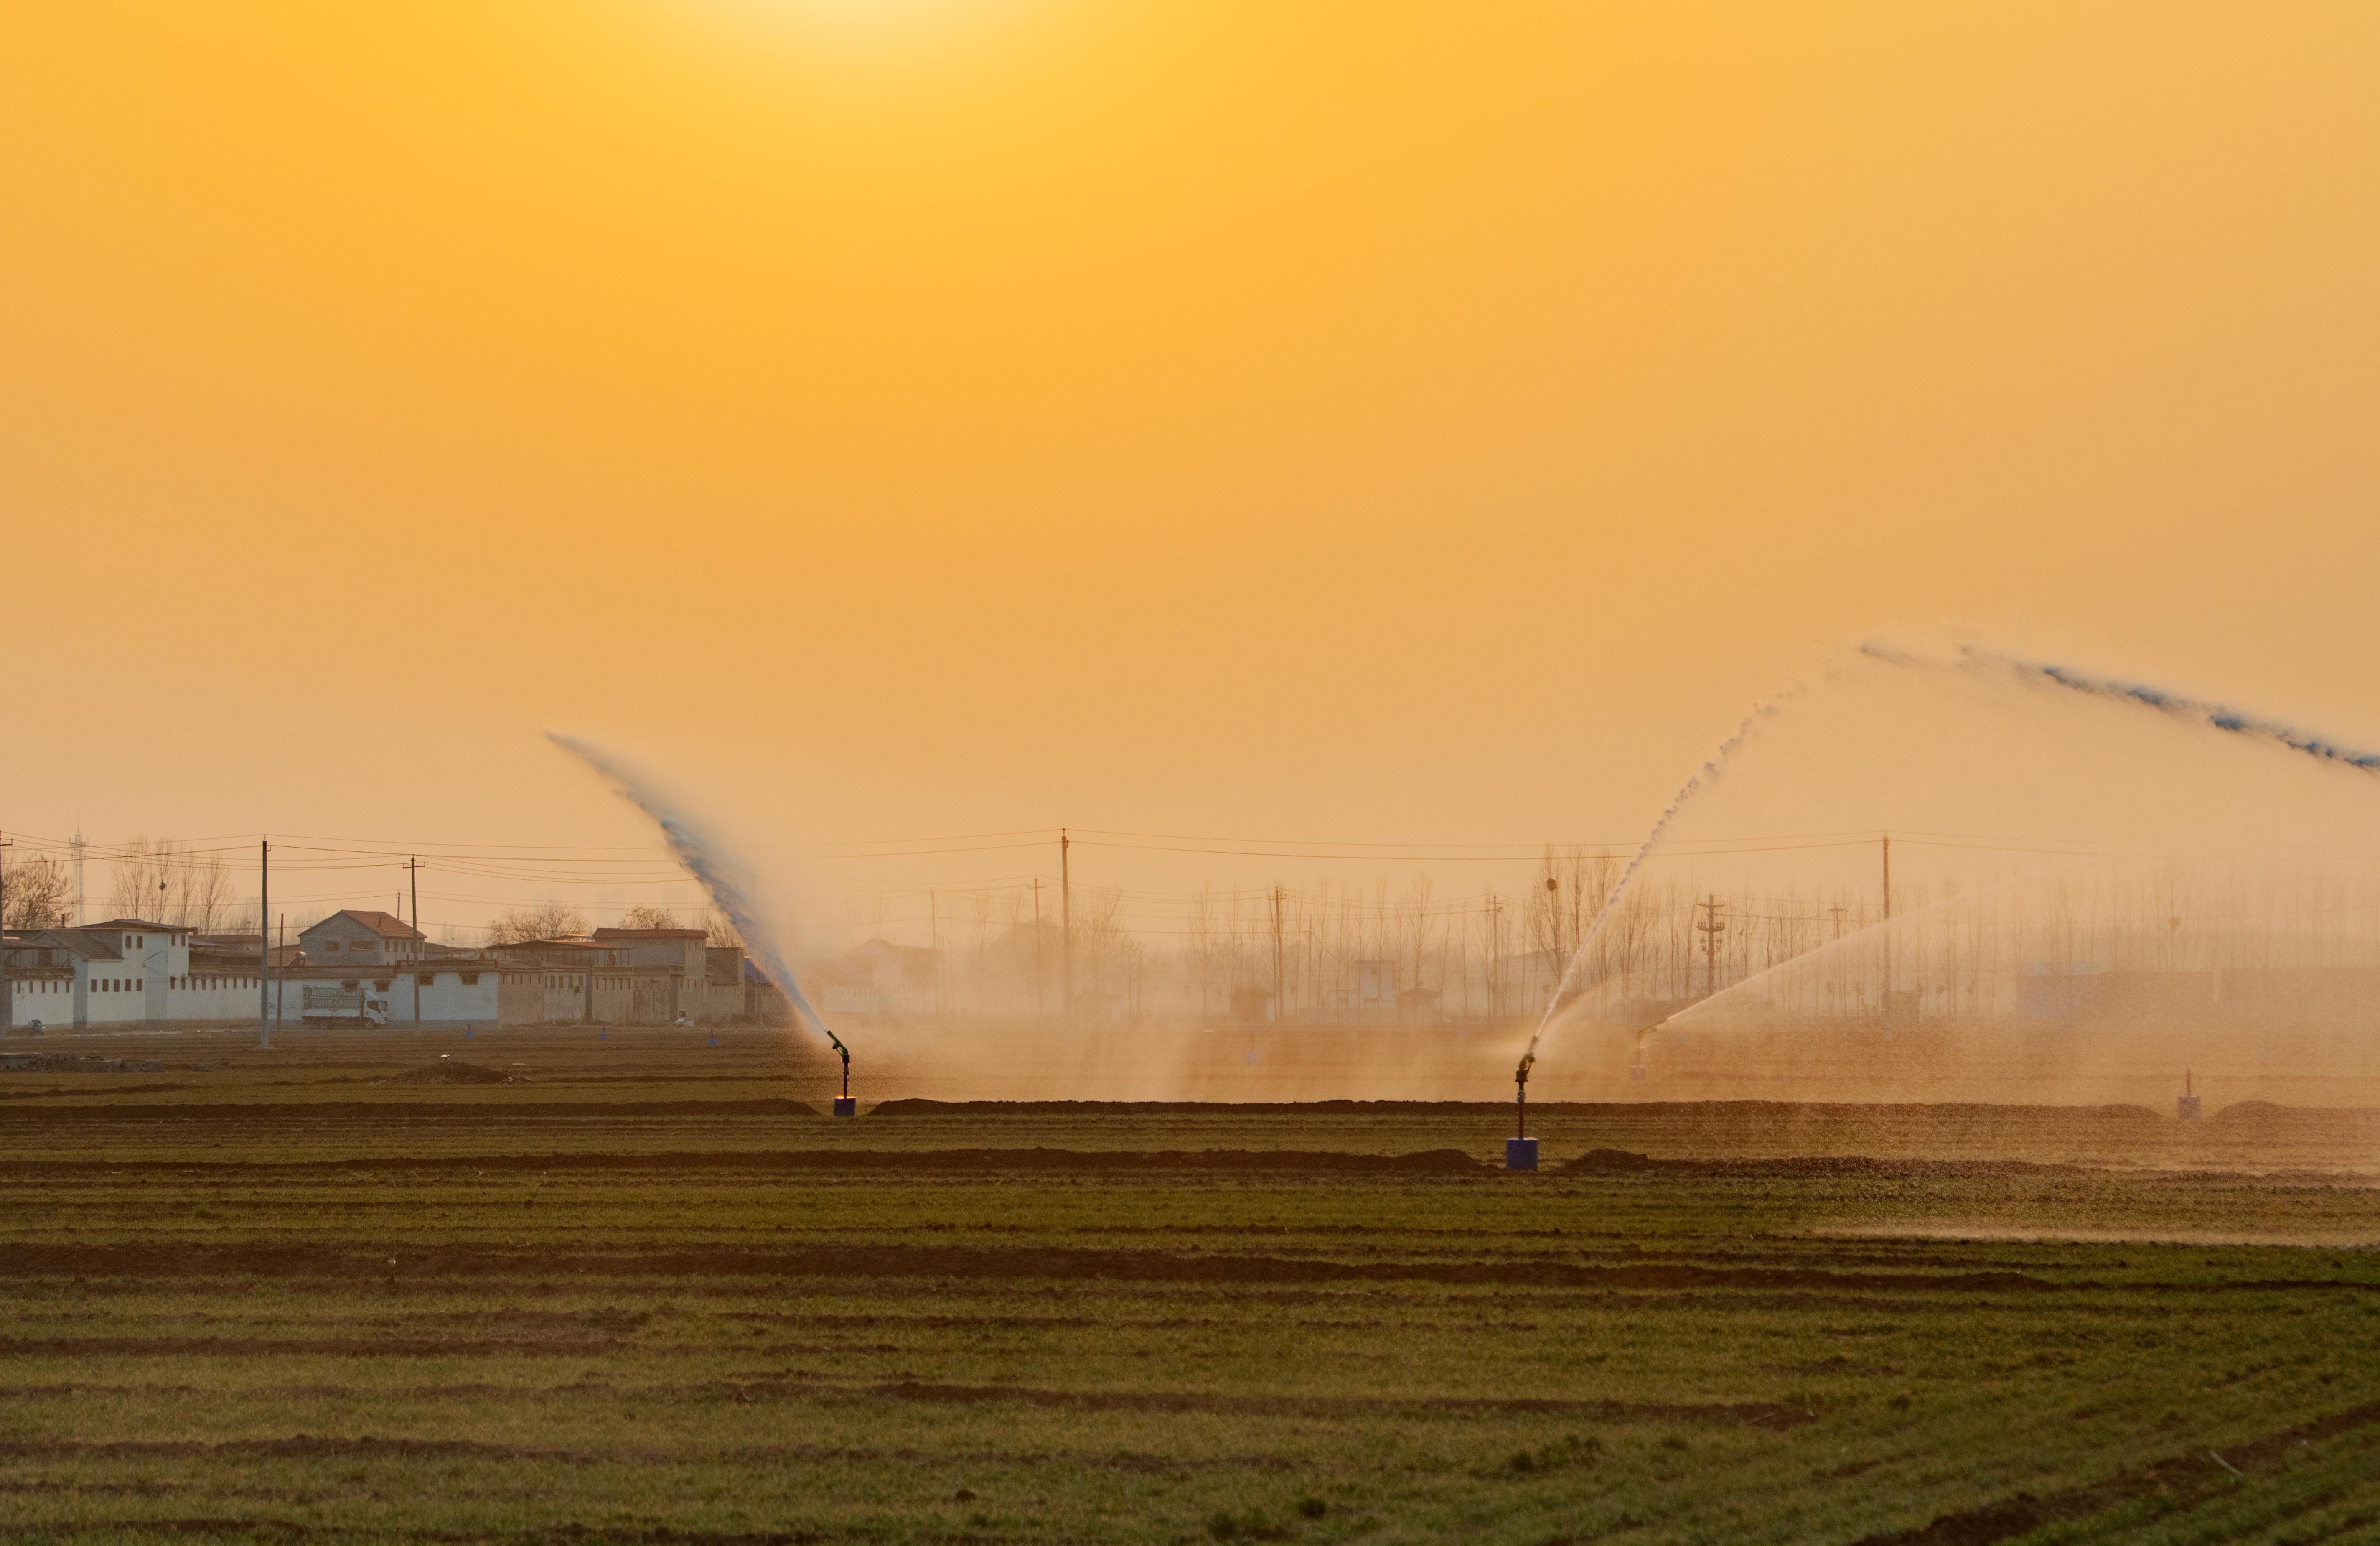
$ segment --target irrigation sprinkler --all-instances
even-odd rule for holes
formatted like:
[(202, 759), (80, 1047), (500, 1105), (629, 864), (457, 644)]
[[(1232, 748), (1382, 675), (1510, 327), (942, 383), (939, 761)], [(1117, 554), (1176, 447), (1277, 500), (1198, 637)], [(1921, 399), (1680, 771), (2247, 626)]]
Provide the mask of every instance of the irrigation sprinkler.
[(842, 1093), (832, 1102), (832, 1114), (836, 1117), (853, 1117), (856, 1115), (856, 1100), (850, 1095), (850, 1054), (848, 1049), (830, 1031), (829, 1038), (840, 1055), (842, 1064)]
[(1538, 1167), (1538, 1142), (1525, 1133), (1525, 1086), (1535, 1054), (1525, 1052), (1516, 1070), (1516, 1136), (1507, 1140), (1505, 1146), (1506, 1170), (1535, 1172)]

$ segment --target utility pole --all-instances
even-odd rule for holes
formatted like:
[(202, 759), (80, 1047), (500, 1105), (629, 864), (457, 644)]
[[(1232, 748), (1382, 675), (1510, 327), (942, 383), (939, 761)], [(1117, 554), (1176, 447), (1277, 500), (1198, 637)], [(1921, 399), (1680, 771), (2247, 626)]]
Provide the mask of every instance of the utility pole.
[(8, 972), (9, 960), (5, 935), (6, 911), (6, 871), (5, 852), (14, 845), (0, 839), (0, 1036), (4, 1036), (14, 1029), (13, 990)]
[(85, 854), (87, 844), (78, 823), (76, 831), (69, 842), (73, 864), (75, 893), (72, 924), (79, 929), (86, 921)]
[(1034, 911), (1034, 955), (1036, 987), (1036, 1019), (1046, 1017), (1045, 988), (1046, 977), (1043, 962), (1043, 938), (1041, 899), (1042, 880), (1037, 874), (1033, 883)]
[(939, 1016), (943, 1012), (945, 989), (939, 926), (938, 892), (929, 889), (929, 945), (935, 968), (934, 980), (936, 991), (933, 1013)]
[(1063, 974), (1062, 999), (1062, 1014), (1070, 1026), (1073, 1021), (1073, 993), (1070, 871), (1070, 839), (1065, 829), (1062, 829), (1061, 849), (1062, 866), (1062, 969)]
[[(284, 1022), (285, 990), (276, 983), (273, 992), (273, 1020), (276, 1026)], [(285, 953), (286, 918), (285, 913), (279, 917), (279, 937), (276, 948)], [(261, 915), (260, 915), (260, 927), (261, 931)]]
[[(412, 926), (417, 935), (422, 934), (419, 911), (418, 858), (409, 858), (407, 864), (413, 918)], [(420, 1024), (420, 959), (423, 939), (417, 939), (413, 943), (416, 959), (412, 976), (413, 989), (413, 1019), (417, 1027)]]
[(1286, 1010), (1282, 924), (1282, 911), (1285, 899), (1285, 890), (1277, 884), (1271, 895), (1275, 972), (1275, 1004), (1274, 1016), (1277, 1021), (1285, 1017)]
[(1549, 872), (1545, 882), (1553, 943), (1551, 968), (1552, 980), (1548, 1003), (1558, 1008), (1561, 983), (1567, 970), (1568, 959), (1561, 949), (1565, 943), (1558, 878)]
[(1487, 961), (1487, 992), (1488, 1018), (1495, 1019), (1499, 1013), (1499, 989), (1498, 979), (1500, 952), (1500, 916), (1503, 907), (1500, 897), (1491, 892), (1488, 896), (1484, 909), (1488, 923)]
[(1719, 942), (1726, 930), (1726, 922), (1718, 916), (1722, 905), (1714, 893), (1698, 906), (1705, 918), (1694, 926), (1703, 936), (1706, 962), (1706, 998), (1715, 993), (1716, 956)]
[(272, 957), (267, 940), (265, 922), (271, 916), (269, 902), (269, 839), (260, 842), (260, 902), (259, 916), (260, 966), (260, 1004), (259, 1022), (260, 1046), (261, 1050), (271, 1050)]
[(1882, 876), (1882, 919), (1885, 925), (1881, 934), (1883, 978), (1883, 1006), (1886, 1028), (1888, 1035), (1893, 1025), (1893, 972), (1892, 938), (1889, 928), (1892, 907), (1892, 895), (1890, 867), (1890, 841), (1888, 834), (1881, 837)]
[(1571, 956), (1574, 958), (1583, 948), (1585, 919), (1583, 913), (1583, 902), (1585, 888), (1579, 867), (1573, 864), (1571, 893)]

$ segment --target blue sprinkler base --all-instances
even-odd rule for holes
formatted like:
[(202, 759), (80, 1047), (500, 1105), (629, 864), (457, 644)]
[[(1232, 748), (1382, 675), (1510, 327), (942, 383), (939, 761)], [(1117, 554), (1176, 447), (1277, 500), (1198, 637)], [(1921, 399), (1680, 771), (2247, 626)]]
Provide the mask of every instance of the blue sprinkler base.
[(1507, 1170), (1534, 1172), (1538, 1169), (1538, 1139), (1531, 1138), (1516, 1138), (1505, 1140), (1505, 1162)]
[(834, 1098), (832, 1103), (832, 1114), (837, 1117), (855, 1117), (856, 1114), (856, 1098), (845, 1096)]

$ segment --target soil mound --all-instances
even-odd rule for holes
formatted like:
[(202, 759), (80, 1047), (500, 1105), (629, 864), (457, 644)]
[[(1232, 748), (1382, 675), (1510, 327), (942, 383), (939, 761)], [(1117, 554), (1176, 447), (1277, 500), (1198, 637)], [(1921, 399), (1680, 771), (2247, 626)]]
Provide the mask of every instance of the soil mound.
[(382, 1084), (442, 1086), (528, 1083), (526, 1077), (491, 1068), (442, 1055), (438, 1061), (377, 1081)]
[(2079, 1165), (2006, 1160), (1948, 1161), (1917, 1159), (1887, 1159), (1858, 1155), (1783, 1156), (1753, 1158), (1658, 1158), (1626, 1150), (1599, 1147), (1555, 1168), (1560, 1175), (1620, 1175), (1663, 1173), (1710, 1177), (1779, 1179), (2009, 1177), (2073, 1175), (2083, 1169)]
[(1565, 1163), (1560, 1169), (1564, 1173), (1597, 1175), (1635, 1174), (1678, 1168), (1678, 1162), (1657, 1160), (1640, 1153), (1608, 1148), (1597, 1148)]
[(1476, 1112), (1500, 1114), (1510, 1109), (1508, 1102), (1325, 1100), (1299, 1102), (1244, 1102), (1182, 1101), (977, 1101), (951, 1102), (922, 1098), (903, 1098), (882, 1102), (870, 1108), (868, 1115), (941, 1115), (1122, 1116), (1267, 1114), (1359, 1115), (1456, 1114)]

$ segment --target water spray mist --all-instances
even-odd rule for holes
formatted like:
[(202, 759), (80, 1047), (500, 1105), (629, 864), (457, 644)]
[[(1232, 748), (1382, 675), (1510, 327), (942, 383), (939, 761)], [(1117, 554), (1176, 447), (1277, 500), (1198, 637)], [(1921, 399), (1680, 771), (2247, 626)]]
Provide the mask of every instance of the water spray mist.
[[(2380, 752), (2355, 749), (2317, 734), (2273, 719), (2141, 683), (2096, 676), (2059, 664), (2025, 660), (1975, 645), (1962, 645), (1958, 664), (1971, 668), (1998, 668), (2020, 678), (2111, 701), (2146, 707), (2172, 717), (2253, 740), (2261, 740), (2314, 759), (2380, 777)], [(1862, 652), (1897, 665), (1918, 666), (1934, 663), (1875, 644), (1864, 644)]]
[(1755, 705), (1735, 730), (1679, 788), (1595, 913), (1572, 956), (1566, 965), (1544, 1016), (1525, 1048), (1516, 1072), (1516, 1086), (1524, 1092), (1526, 1079), (1546, 1033), (1562, 1006), (1577, 973), (1610, 913), (1642, 866), (1660, 845), (1676, 817), (1695, 795), (1719, 775), (1723, 766), (1761, 723), (1773, 716), (1792, 689)]
[(842, 1059), (842, 1094), (833, 1103), (837, 1116), (854, 1115), (856, 1106), (850, 1093), (850, 1052), (801, 992), (774, 931), (764, 922), (747, 884), (738, 878), (735, 862), (723, 848), (686, 815), (669, 807), (644, 781), (626, 770), (618, 758), (577, 737), (549, 731), (552, 743), (578, 757), (658, 824), (674, 857), (698, 881), (715, 908), (727, 918), (796, 1013), (822, 1034)]

